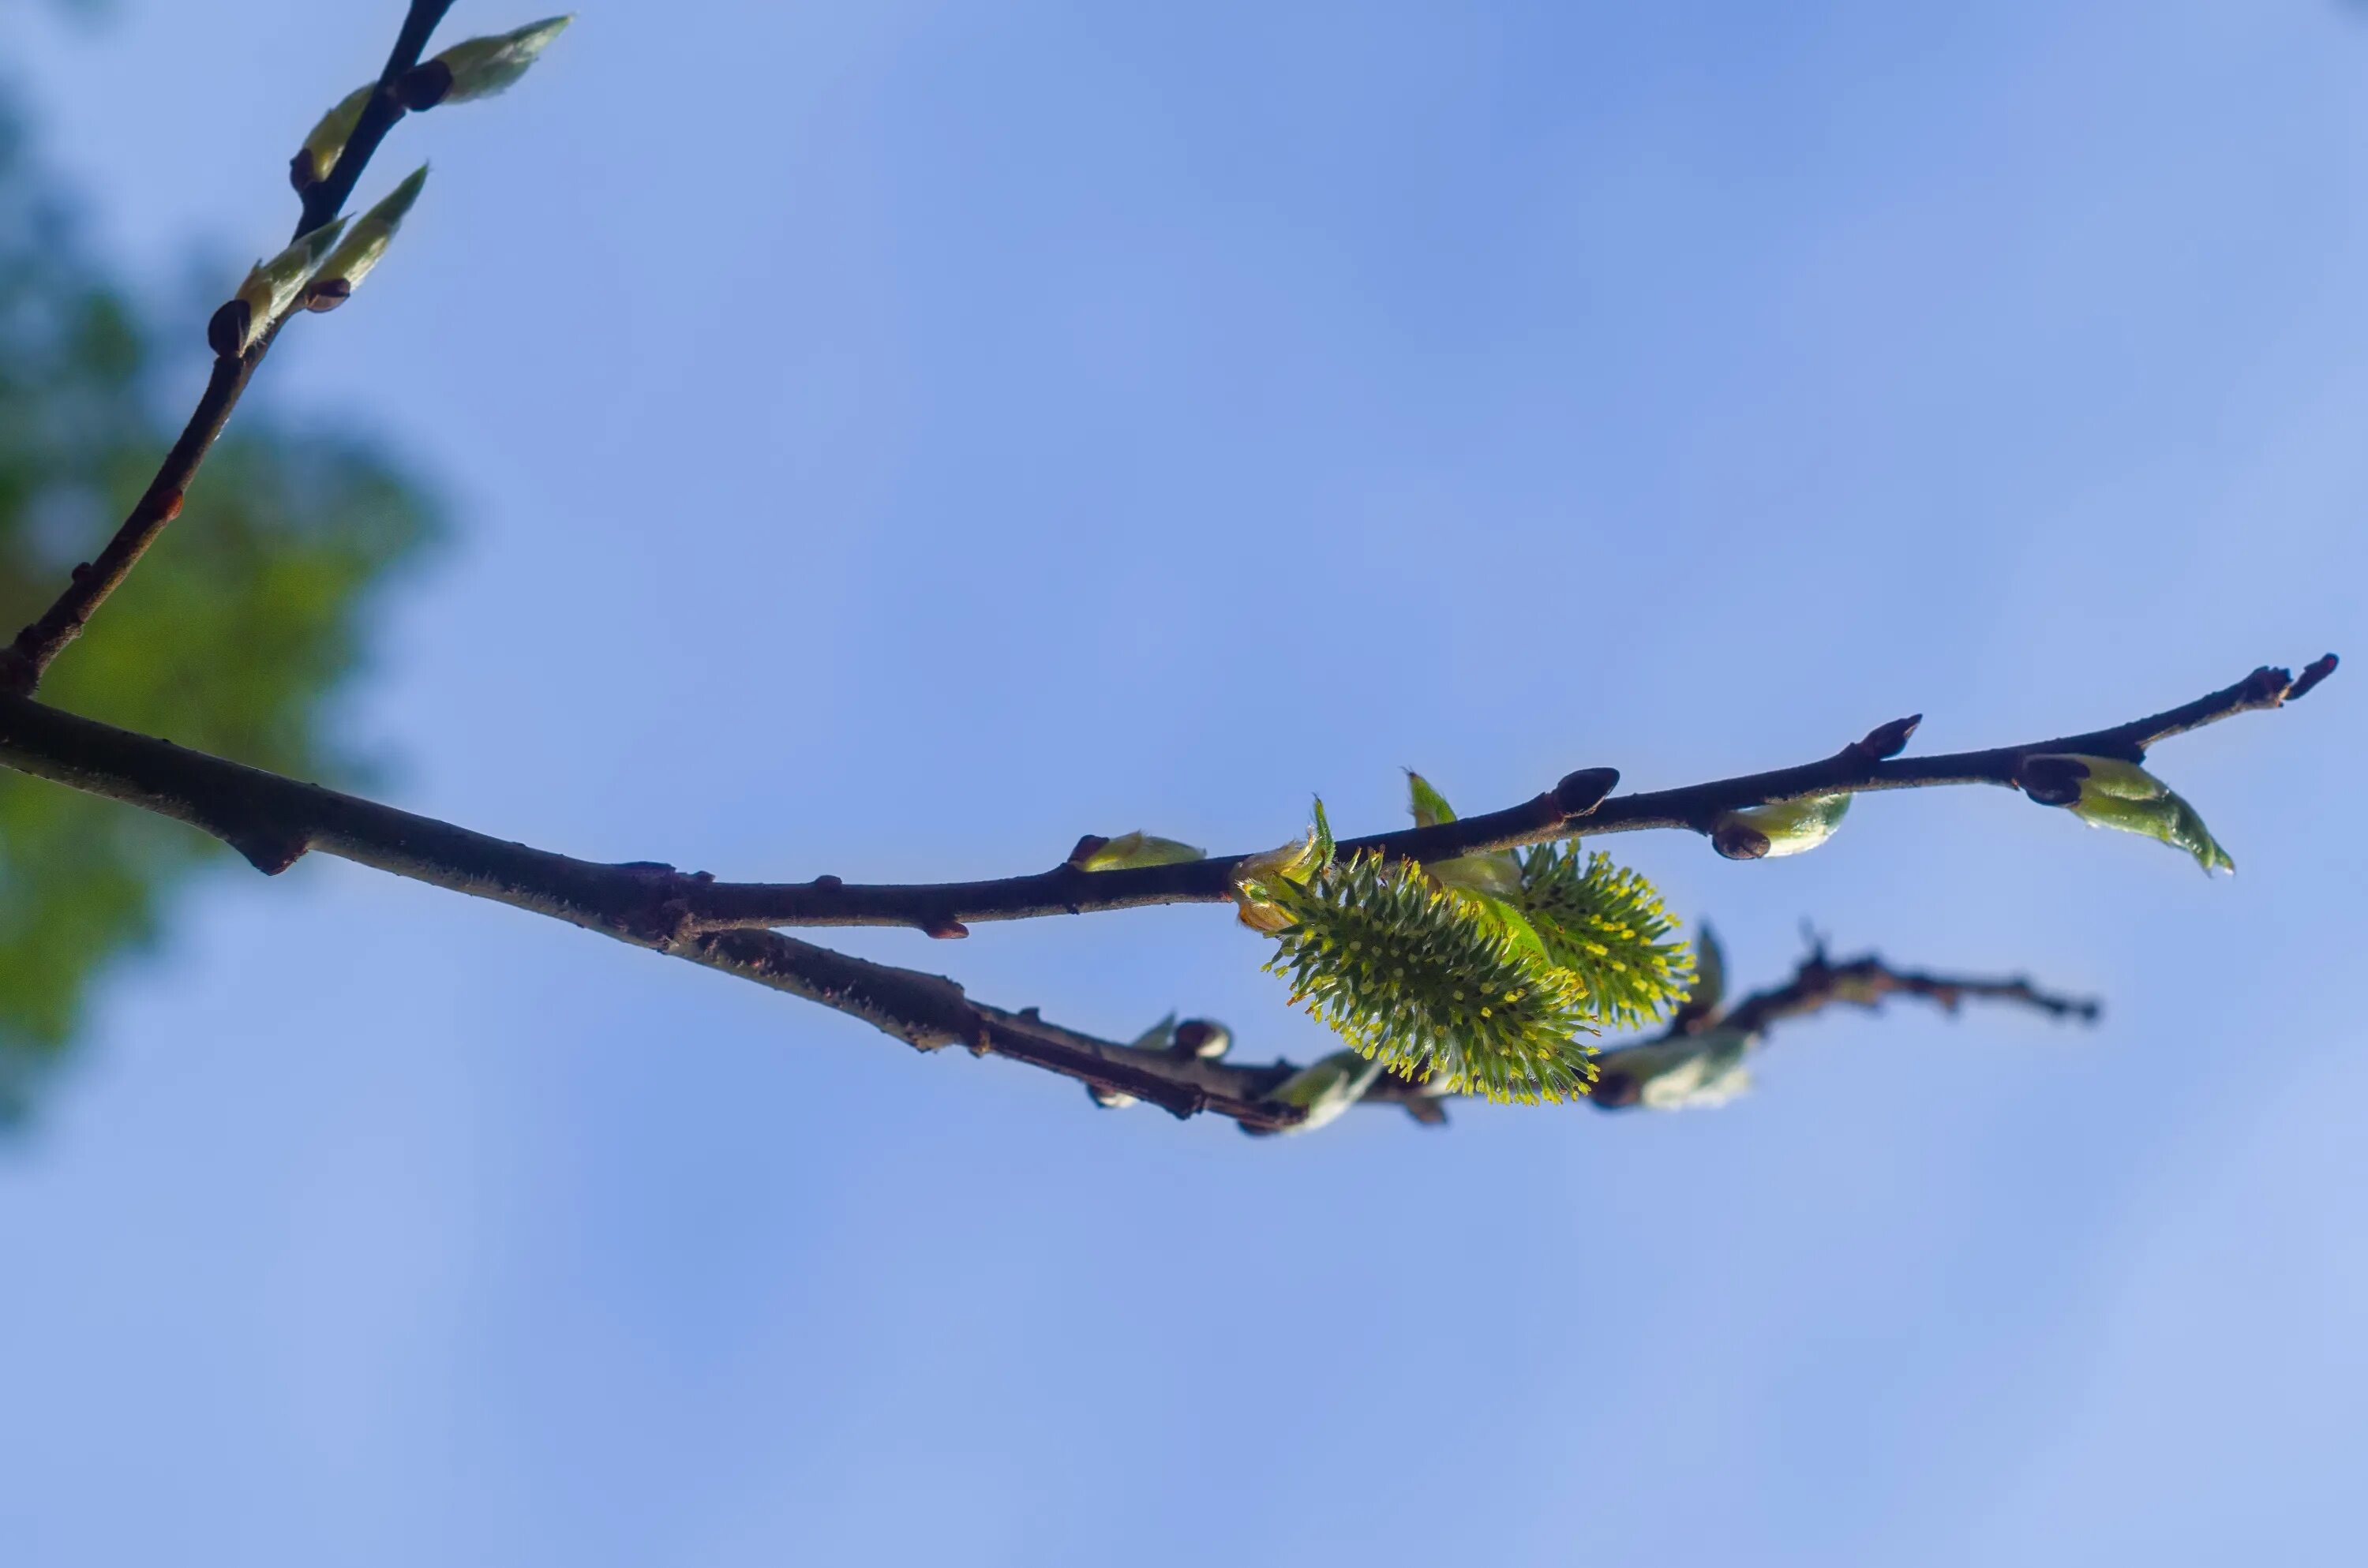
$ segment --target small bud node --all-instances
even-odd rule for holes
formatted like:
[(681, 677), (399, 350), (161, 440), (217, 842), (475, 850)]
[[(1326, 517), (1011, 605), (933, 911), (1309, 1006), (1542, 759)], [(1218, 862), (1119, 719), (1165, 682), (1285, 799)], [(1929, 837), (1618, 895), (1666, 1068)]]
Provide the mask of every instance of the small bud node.
[(439, 58), (415, 67), (397, 79), (393, 86), (395, 98), (406, 111), (423, 112), (442, 104), (453, 87), (453, 69)]
[(233, 299), (222, 305), (210, 320), (207, 329), (207, 343), (218, 358), (235, 358), (243, 352), (252, 320), (252, 308), (245, 300)]
[(1768, 835), (1741, 823), (1728, 822), (1719, 825), (1711, 835), (1713, 847), (1723, 857), (1736, 860), (1754, 860), (1767, 857), (1771, 846), (1771, 841)]
[(1617, 787), (1621, 776), (1617, 768), (1597, 767), (1574, 771), (1557, 782), (1552, 793), (1554, 805), (1566, 816), (1581, 816), (1592, 812)]

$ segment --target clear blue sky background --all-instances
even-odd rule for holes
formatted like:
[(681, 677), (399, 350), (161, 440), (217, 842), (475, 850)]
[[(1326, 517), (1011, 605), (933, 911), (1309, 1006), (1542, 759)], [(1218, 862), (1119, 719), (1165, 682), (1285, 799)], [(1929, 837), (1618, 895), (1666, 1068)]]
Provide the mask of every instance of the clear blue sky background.
[[(1344, 826), (1399, 821), (1403, 764), (1485, 807), (1600, 763), (1646, 787), (1813, 757), (1906, 710), (1944, 748), (2115, 722), (2329, 646), (2368, 653), (2368, 19), (2328, 0), (1599, 5), (587, 4), (582, 22), (518, 93), (404, 125), (369, 189), (432, 154), (429, 195), (366, 294), (273, 356), (270, 397), (383, 431), (451, 500), (459, 541), (402, 602), (359, 720), (404, 804), (574, 852), (766, 877), (983, 875), (1050, 864), (1081, 831), (1143, 827), (1230, 849), (1284, 838), (1320, 790)], [(1742, 983), (1784, 974), (1803, 920), (1907, 962), (2034, 973), (2112, 1001), (2094, 1033), (2014, 1015), (1827, 1019), (1777, 1037), (1751, 1099), (1685, 1117), (1473, 1108), (1443, 1134), (1370, 1113), (1296, 1142), (1089, 1108), (1074, 1085), (959, 1053), (922, 1059), (837, 1017), (555, 925), (316, 858), (276, 883), (226, 872), (182, 907), (168, 950), (124, 975), (40, 1136), (0, 1169), (0, 1531), (14, 1562), (1306, 1563), (2355, 1562), (2368, 1423), (2360, 675), (2287, 713), (2227, 723), (2157, 753), (2241, 863), (2234, 881), (1993, 791), (1873, 799), (1816, 856), (1747, 867), (1676, 835), (1616, 846), (1725, 932)], [(23, 18), (1, 31), (110, 256), (162, 286), (198, 241), (238, 264), (284, 233), (291, 143), (384, 53), (396, 2), (123, 0), (103, 32)], [(1257, 1055), (1325, 1050), (1224, 911), (1180, 909), (851, 943), (1112, 1035), (1178, 1007), (1230, 1020)], [(529, 18), (461, 0), (451, 36)]]

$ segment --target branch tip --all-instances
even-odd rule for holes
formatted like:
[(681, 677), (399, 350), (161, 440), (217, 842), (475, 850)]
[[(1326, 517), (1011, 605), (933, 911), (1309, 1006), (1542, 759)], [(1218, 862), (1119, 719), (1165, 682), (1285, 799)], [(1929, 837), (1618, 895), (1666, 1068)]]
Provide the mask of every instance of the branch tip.
[(2340, 659), (2336, 653), (2329, 652), (2308, 664), (2285, 689), (2283, 700), (2290, 703), (2306, 695), (2339, 668)]
[(1923, 716), (1918, 713), (1880, 725), (1850, 747), (1870, 762), (1887, 760), (1903, 752), (1920, 723)]

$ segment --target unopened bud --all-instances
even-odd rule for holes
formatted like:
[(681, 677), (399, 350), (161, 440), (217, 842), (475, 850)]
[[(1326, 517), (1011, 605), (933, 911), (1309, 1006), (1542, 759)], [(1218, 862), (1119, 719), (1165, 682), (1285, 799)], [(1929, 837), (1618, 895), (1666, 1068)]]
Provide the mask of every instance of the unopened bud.
[(375, 82), (357, 89), (335, 105), (313, 128), (290, 163), (290, 183), (301, 195), (327, 178), (377, 88)]
[(231, 301), (216, 313), (209, 327), (209, 342), (218, 355), (227, 358), (245, 353), (293, 306), (346, 226), (346, 220), (336, 219), (304, 234), (270, 259), (253, 267)]
[(415, 110), (491, 97), (517, 83), (541, 52), (574, 19), (572, 13), (529, 25), (507, 33), (472, 39), (450, 48), (405, 74), (397, 84), (397, 95), (406, 108)]
[(1069, 862), (1088, 872), (1151, 867), (1196, 861), (1207, 858), (1205, 849), (1136, 831), (1087, 846), (1093, 835), (1081, 839)]
[(2017, 771), (2017, 779), (2028, 796), (2040, 803), (2066, 807), (2090, 825), (2142, 834), (2191, 854), (2207, 874), (2215, 869), (2235, 870), (2234, 863), (2191, 805), (2137, 764), (2118, 758), (2074, 754), (2048, 754), (2026, 757)]
[(1879, 761), (1896, 756), (1903, 751), (1921, 722), (1922, 715), (1917, 714), (1879, 726), (1860, 741), (1853, 744), (1852, 749), (1863, 755), (1871, 761)]
[(1301, 1108), (1306, 1113), (1297, 1121), (1281, 1131), (1294, 1132), (1313, 1131), (1331, 1122), (1360, 1100), (1383, 1071), (1381, 1062), (1351, 1050), (1336, 1052), (1293, 1074), (1264, 1096), (1268, 1101)]
[(354, 223), (318, 268), (305, 303), (313, 310), (332, 309), (359, 287), (383, 256), (390, 243), (424, 187), (428, 168), (423, 165)]
[(1846, 791), (1730, 811), (1716, 819), (1712, 831), (1713, 846), (1728, 858), (1751, 859), (1795, 855), (1816, 847), (1830, 837), (1848, 811), (1852, 796)]

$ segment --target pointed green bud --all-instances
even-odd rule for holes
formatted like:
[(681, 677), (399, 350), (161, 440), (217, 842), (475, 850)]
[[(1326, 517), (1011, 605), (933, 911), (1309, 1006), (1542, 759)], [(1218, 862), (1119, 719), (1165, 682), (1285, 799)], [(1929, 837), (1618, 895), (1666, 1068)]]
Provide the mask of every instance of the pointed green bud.
[(1161, 1020), (1144, 1032), (1129, 1044), (1129, 1049), (1144, 1051), (1166, 1052), (1172, 1045), (1177, 1027), (1178, 1015), (1172, 1011)]
[(232, 300), (218, 311), (209, 325), (209, 342), (218, 355), (227, 358), (245, 353), (290, 310), (347, 226), (345, 219), (336, 219), (303, 235), (275, 256), (254, 267)]
[(1712, 835), (1713, 846), (1724, 857), (1737, 859), (1776, 858), (1802, 853), (1818, 846), (1830, 837), (1848, 811), (1852, 798), (1848, 791), (1730, 811), (1716, 818)]
[[(1520, 887), (1520, 866), (1510, 851), (1437, 859), (1426, 864), (1431, 877), (1446, 885), (1502, 899), (1517, 898)], [(1417, 826), (1428, 827), (1455, 822), (1455, 813), (1441, 794), (1420, 774), (1407, 768), (1410, 811)]]
[(330, 310), (348, 297), (376, 267), (424, 187), (428, 170), (424, 164), (355, 222), (321, 265), (305, 299), (309, 309)]
[(1407, 769), (1411, 812), (1417, 825), (1427, 827), (1456, 821), (1455, 813), (1439, 791), (1419, 773)]
[(2044, 754), (2026, 758), (2018, 771), (2018, 781), (2033, 801), (2066, 807), (2090, 825), (2147, 835), (2192, 855), (2207, 874), (2215, 869), (2235, 870), (2234, 863), (2191, 805), (2137, 764), (2116, 758), (2074, 754)]
[(1141, 868), (1196, 861), (1207, 858), (1205, 849), (1136, 831), (1094, 845), (1090, 837), (1079, 843), (1081, 854), (1074, 853), (1071, 863), (1088, 872)]
[(1600, 1060), (1600, 1103), (1609, 1106), (1639, 1106), (1654, 1109), (1705, 1108), (1727, 1103), (1750, 1088), (1750, 1074), (1744, 1062), (1753, 1038), (1743, 1030), (1714, 1028), (1692, 1035), (1607, 1051)]
[(327, 178), (376, 90), (376, 82), (356, 89), (326, 112), (311, 131), (290, 162), (290, 183), (301, 195)]
[(491, 97), (505, 91), (523, 75), (544, 49), (574, 20), (573, 13), (534, 23), (507, 33), (473, 39), (453, 46), (408, 73), (397, 84), (397, 94), (406, 108), (415, 110)]
[(1292, 1074), (1265, 1097), (1270, 1101), (1304, 1109), (1304, 1119), (1282, 1131), (1288, 1132), (1309, 1132), (1330, 1123), (1356, 1103), (1379, 1076), (1383, 1064), (1354, 1051), (1338, 1051)]

